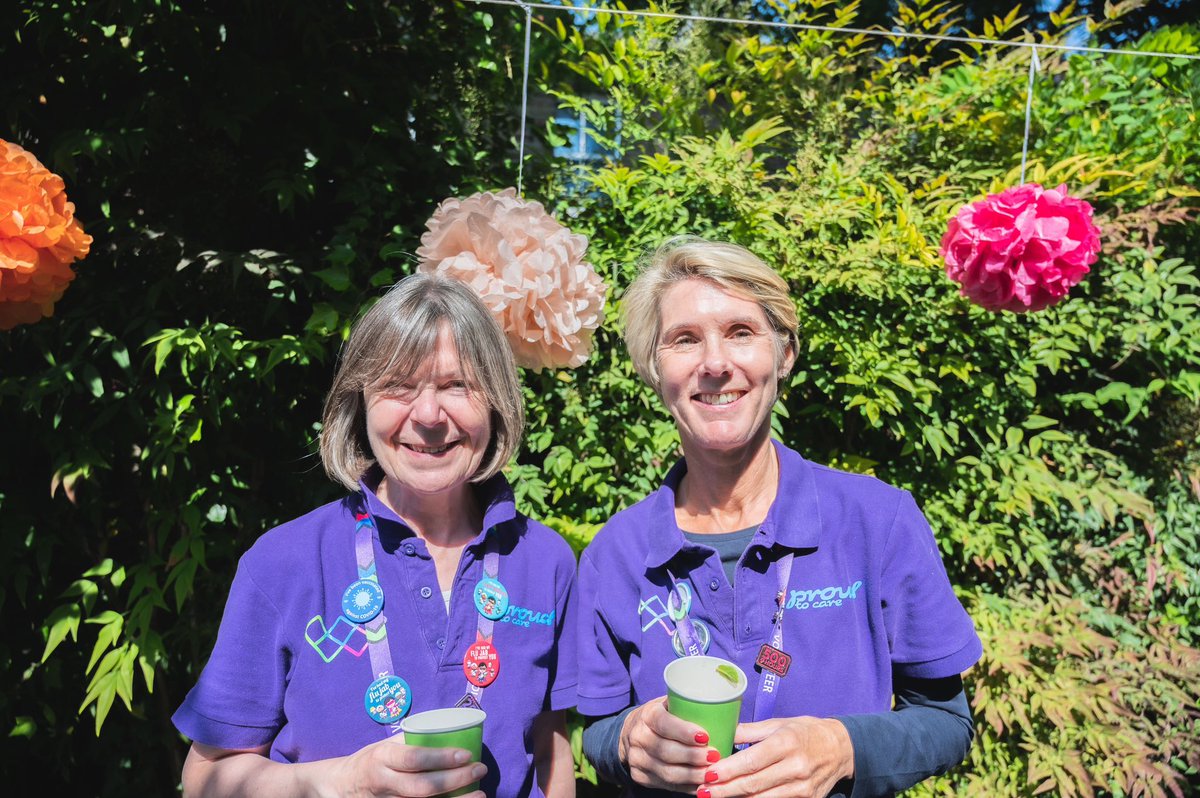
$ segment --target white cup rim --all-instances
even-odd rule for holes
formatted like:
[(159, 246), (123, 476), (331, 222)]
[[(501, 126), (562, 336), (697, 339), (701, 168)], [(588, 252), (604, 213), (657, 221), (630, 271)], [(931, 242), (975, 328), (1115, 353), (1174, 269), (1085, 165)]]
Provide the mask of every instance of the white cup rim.
[(482, 724), (486, 718), (486, 713), (480, 709), (468, 707), (451, 707), (425, 711), (408, 716), (401, 720), (400, 727), (403, 732), (418, 734), (432, 734), (458, 732)]
[[(745, 672), (735, 663), (723, 658), (704, 655), (679, 658), (671, 661), (664, 667), (663, 674), (664, 682), (672, 692), (685, 699), (696, 703), (713, 704), (721, 704), (741, 698), (746, 690), (748, 682)], [(715, 666), (721, 664), (731, 665), (739, 675), (739, 685), (730, 687), (730, 694), (719, 698), (699, 695), (688, 690), (686, 686), (681, 689), (680, 685), (671, 686), (669, 672), (674, 668), (699, 667), (711, 662)]]

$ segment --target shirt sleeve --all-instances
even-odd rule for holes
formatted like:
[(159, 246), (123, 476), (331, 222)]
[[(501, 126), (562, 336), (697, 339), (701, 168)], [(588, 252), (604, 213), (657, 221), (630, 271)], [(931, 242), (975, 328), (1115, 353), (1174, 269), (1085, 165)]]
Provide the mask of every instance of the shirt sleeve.
[(632, 778), (626, 766), (620, 761), (619, 752), (620, 734), (626, 718), (635, 707), (630, 706), (617, 714), (596, 720), (584, 729), (582, 741), (583, 752), (601, 777), (607, 781), (620, 785), (632, 784)]
[(631, 704), (631, 680), (627, 665), (619, 650), (616, 638), (604, 615), (601, 605), (601, 580), (594, 563), (586, 552), (580, 561), (579, 580), (580, 607), (579, 616), (578, 653), (580, 685), (578, 711), (587, 716), (606, 716), (620, 711)]
[(547, 698), (543, 708), (547, 710), (558, 710), (574, 708), (577, 703), (578, 670), (577, 665), (577, 643), (578, 627), (576, 601), (576, 582), (573, 554), (568, 564), (560, 570), (565, 573), (565, 582), (556, 601), (554, 659), (549, 681)]
[(957, 675), (936, 680), (900, 679), (896, 685), (896, 704), (893, 712), (837, 717), (848, 730), (854, 751), (855, 773), (851, 798), (871, 798), (875, 796), (888, 796), (906, 789), (931, 776), (944, 773), (964, 759), (973, 738), (973, 722), (961, 678)]
[(960, 674), (978, 661), (982, 653), (982, 647), (971, 620), (953, 592), (930, 527), (910, 494), (902, 492), (884, 554), (883, 583), (884, 617), (894, 671), (901, 676), (926, 679), (933, 679)]
[(234, 750), (256, 748), (271, 743), (284, 723), (283, 706), (289, 656), (281, 634), (280, 614), (269, 598), (255, 583), (243, 557), (233, 580), (213, 651), (198, 681), (172, 718), (177, 729), (191, 740), (215, 747)]

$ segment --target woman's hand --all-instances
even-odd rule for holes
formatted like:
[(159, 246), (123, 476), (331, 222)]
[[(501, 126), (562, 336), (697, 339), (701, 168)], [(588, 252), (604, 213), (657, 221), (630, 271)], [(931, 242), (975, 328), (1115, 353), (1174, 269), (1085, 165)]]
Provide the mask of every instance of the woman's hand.
[[(469, 753), (460, 749), (430, 749), (404, 745), (402, 735), (366, 746), (350, 756), (299, 764), (286, 764), (267, 759), (267, 748), (244, 751), (221, 749), (194, 743), (185, 762), (183, 780), (184, 798), (280, 798), (302, 796), (326, 798), (427, 798), (463, 787), (481, 778), (487, 770), (485, 765), (469, 762)], [(469, 798), (485, 798), (482, 790), (469, 793)]]
[(626, 718), (621, 731), (619, 746), (620, 759), (627, 765), (634, 781), (645, 786), (668, 789), (679, 792), (692, 792), (703, 782), (705, 769), (719, 758), (717, 752), (707, 746), (708, 736), (700, 726), (677, 718), (667, 711), (665, 697), (652, 700), (632, 711)]
[(840, 780), (854, 776), (854, 751), (848, 732), (837, 720), (809, 717), (798, 717), (739, 724), (735, 736), (735, 743), (752, 743), (751, 747), (736, 753), (708, 770), (710, 780), (698, 792), (699, 798), (731, 798), (735, 796), (769, 796), (773, 798), (825, 798)]
[[(456, 790), (480, 779), (488, 771), (485, 765), (469, 762), (470, 755), (466, 750), (415, 747), (403, 744), (403, 734), (362, 748), (351, 756), (329, 761), (337, 764), (331, 771), (332, 779), (322, 778), (320, 795), (341, 798), (380, 798), (384, 796), (399, 796), (403, 798), (427, 798)], [(469, 795), (484, 798), (481, 790)]]

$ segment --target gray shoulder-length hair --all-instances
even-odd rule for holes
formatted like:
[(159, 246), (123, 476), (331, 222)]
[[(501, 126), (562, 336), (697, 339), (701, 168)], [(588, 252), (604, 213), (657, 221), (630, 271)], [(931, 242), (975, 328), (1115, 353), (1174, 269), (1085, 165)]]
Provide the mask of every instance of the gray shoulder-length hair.
[(798, 355), (798, 316), (787, 284), (779, 274), (750, 251), (738, 245), (685, 236), (669, 239), (650, 257), (623, 296), (620, 307), (624, 340), (634, 366), (643, 379), (659, 394), (661, 385), (657, 354), (661, 323), (661, 303), (663, 295), (672, 285), (690, 279), (709, 280), (730, 293), (757, 303), (762, 309), (775, 335), (776, 363), (784, 364), (789, 347), (793, 355)]
[(441, 329), (449, 330), (471, 390), (480, 392), (490, 412), (492, 435), (478, 470), (470, 479), (478, 483), (498, 473), (514, 454), (520, 442), (525, 424), (522, 396), (513, 355), (501, 329), (477, 295), (467, 285), (443, 277), (419, 273), (398, 282), (356, 322), (340, 354), (338, 368), (324, 406), (320, 444), (321, 459), (328, 476), (354, 491), (364, 473), (376, 462), (367, 439), (365, 393), (379, 386), (406, 380), (417, 371), (434, 352)]

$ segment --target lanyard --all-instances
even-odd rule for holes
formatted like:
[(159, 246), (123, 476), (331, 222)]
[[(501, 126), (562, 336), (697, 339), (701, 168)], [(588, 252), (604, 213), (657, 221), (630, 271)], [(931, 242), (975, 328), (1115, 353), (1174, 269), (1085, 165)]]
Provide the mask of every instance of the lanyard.
[[(498, 571), (499, 559), (497, 535), (494, 531), (489, 531), (485, 547), (483, 566), (485, 579), (498, 584)], [(485, 613), (481, 611), (477, 613), (477, 641), (475, 646), (480, 646), (482, 641), (487, 641), (493, 661), (498, 662), (495, 658), (495, 648), (490, 646), (495, 621)], [(476, 707), (481, 706), (483, 693), (487, 685), (477, 683), (467, 678), (467, 694)], [(494, 672), (491, 679), (495, 679)]]
[[(491, 640), (494, 627), (494, 619), (481, 609), (477, 614), (477, 637), (475, 643), (468, 647), (468, 653), (464, 660), (464, 672), (469, 665), (476, 668), (476, 680), (467, 677), (467, 692), (463, 699), (478, 708), (481, 704), (484, 690), (496, 677), (499, 666), (499, 657)], [(377, 615), (360, 625), (368, 640), (368, 652), (373, 678), (372, 687), (382, 682), (399, 681), (404, 688), (401, 714), (406, 713), (411, 701), (407, 683), (395, 678), (392, 659), (386, 633), (386, 618), (380, 610)], [(379, 585), (374, 553), (372, 530), (376, 528), (369, 513), (356, 513), (355, 550), (359, 580), (374, 584), (381, 606), (383, 602), (382, 589)], [(507, 594), (498, 580), (499, 557), (498, 538), (494, 531), (489, 530), (483, 562), (485, 580), (491, 582), (501, 594), (502, 601), (494, 617), (502, 617), (508, 606)], [(390, 736), (400, 731), (400, 718), (396, 717), (393, 722), (385, 722)]]
[[(684, 657), (704, 654), (704, 645), (696, 630), (696, 625), (690, 617), (691, 593), (687, 583), (680, 582), (668, 567), (667, 572), (672, 584), (672, 590), (668, 600), (668, 612), (675, 624)], [(790, 552), (778, 561), (776, 569), (778, 584), (776, 607), (772, 616), (772, 631), (769, 645), (779, 652), (783, 652), (783, 618), (785, 601), (794, 554)], [(759, 692), (754, 711), (754, 721), (772, 719), (780, 677), (768, 668), (760, 666)]]
[(693, 600), (691, 590), (687, 583), (679, 581), (668, 567), (667, 572), (672, 584), (672, 589), (668, 599), (668, 614), (675, 623), (680, 645), (682, 652), (682, 656), (695, 656), (703, 654), (706, 647), (701, 640), (696, 630), (696, 626), (690, 618), (690, 608)]
[[(783, 621), (785, 601), (794, 554), (790, 552), (777, 563), (778, 580), (777, 605), (772, 617), (772, 631), (770, 646), (779, 651), (783, 651)], [(779, 676), (768, 668), (760, 666), (759, 694), (755, 705), (754, 720), (759, 721), (772, 718), (776, 701), (776, 692), (778, 685)]]
[[(362, 624), (368, 641), (368, 653), (374, 681), (393, 675), (393, 666), (390, 649), (387, 640), (385, 615), (381, 612), (367, 623)], [(376, 528), (368, 511), (356, 515), (355, 550), (359, 579), (378, 583), (377, 571), (375, 563), (372, 530)], [(400, 732), (399, 718), (395, 721), (386, 724), (389, 736)]]

